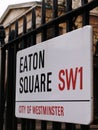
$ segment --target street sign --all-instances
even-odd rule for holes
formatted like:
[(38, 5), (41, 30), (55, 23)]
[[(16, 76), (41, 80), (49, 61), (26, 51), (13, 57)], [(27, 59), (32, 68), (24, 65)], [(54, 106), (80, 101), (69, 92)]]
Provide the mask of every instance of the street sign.
[(53, 121), (66, 122), (84, 124), (88, 124), (92, 121), (93, 111), (93, 74), (92, 45), (92, 26), (87, 26), (68, 33), (46, 41), (31, 47), (25, 49), (18, 52), (17, 54), (16, 77), (16, 108), (15, 113), (17, 118), (18, 117), (32, 119), (36, 119)]

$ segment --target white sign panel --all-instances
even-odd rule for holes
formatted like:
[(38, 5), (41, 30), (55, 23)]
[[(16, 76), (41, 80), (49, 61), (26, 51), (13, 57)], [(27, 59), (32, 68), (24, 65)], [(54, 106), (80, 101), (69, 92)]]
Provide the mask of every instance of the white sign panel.
[(93, 85), (92, 63), (92, 26), (87, 26), (76, 30), (49, 40), (28, 48), (20, 51), (17, 53), (17, 57), (16, 80), (16, 108), (15, 112), (17, 117), (33, 119), (37, 119), (55, 121), (75, 123), (85, 124), (89, 124), (92, 119), (92, 107), (93, 107), (92, 103), (93, 93), (92, 89)]

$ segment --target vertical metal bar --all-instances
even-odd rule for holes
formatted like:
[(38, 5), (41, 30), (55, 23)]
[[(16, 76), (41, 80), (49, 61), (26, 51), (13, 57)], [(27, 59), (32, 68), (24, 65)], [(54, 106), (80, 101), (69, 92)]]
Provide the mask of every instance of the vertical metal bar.
[[(72, 18), (69, 18), (67, 22), (66, 29), (67, 32), (71, 31), (73, 26), (73, 23)], [(67, 12), (71, 10), (72, 10), (72, 0), (66, 0), (66, 10)], [(67, 123), (66, 126), (66, 130), (70, 130), (68, 129), (72, 130), (75, 130), (75, 124)]]
[(21, 130), (26, 130), (26, 119), (22, 119), (21, 122)]
[(53, 122), (53, 123), (52, 127), (53, 126), (52, 130), (61, 130), (61, 123), (59, 122)]
[[(31, 30), (34, 30), (36, 27), (36, 19), (35, 8), (33, 8), (32, 11), (31, 24)], [(37, 44), (36, 43), (36, 34), (34, 32), (31, 36), (31, 41), (30, 46)], [(35, 130), (36, 122), (35, 120), (30, 120), (30, 130)]]
[[(35, 29), (36, 27), (36, 19), (35, 8), (33, 8), (32, 11), (32, 16), (31, 20), (32, 18), (31, 23), (31, 30)], [(34, 32), (31, 37), (31, 41), (30, 46), (33, 45), (37, 44), (36, 43), (36, 34)]]
[[(31, 30), (34, 30), (36, 27), (36, 19), (35, 8), (33, 8), (31, 14), (32, 12), (31, 21)], [(26, 127), (30, 130), (35, 130), (36, 121), (34, 120), (28, 120), (30, 121), (26, 124), (29, 125)], [(31, 37), (31, 41), (29, 45), (31, 46), (36, 44), (36, 34), (34, 33), (29, 37)]]
[(18, 20), (16, 20), (15, 25), (15, 38), (19, 37), (18, 36)]
[(31, 121), (32, 125), (31, 123), (31, 129), (29, 130), (35, 130), (36, 129), (35, 125), (36, 127), (36, 121), (34, 120)]
[[(53, 19), (57, 17), (58, 17), (58, 0), (53, 0)], [(59, 26), (56, 22), (53, 26), (53, 35), (54, 37), (59, 35)], [(55, 122), (53, 122), (52, 126), (52, 130), (61, 130), (61, 123)]]
[[(82, 20), (83, 18), (82, 22), (82, 26), (88, 25), (89, 23), (89, 11), (86, 11), (82, 16)], [(88, 0), (81, 0), (82, 5), (83, 7), (83, 5), (88, 3)]]
[(25, 124), (26, 122), (25, 129), (28, 130), (32, 130), (32, 120), (28, 119), (25, 119)]
[(5, 62), (6, 58), (5, 49), (2, 48), (1, 50), (1, 48), (5, 43), (4, 38), (5, 40), (5, 31), (3, 26), (0, 26), (0, 44), (1, 42), (0, 48), (0, 130), (3, 130), (4, 118), (4, 114), (5, 100), (4, 92), (5, 82), (4, 83), (5, 79)]
[[(27, 119), (21, 119), (21, 128), (22, 130), (26, 130), (27, 128)], [(27, 26), (26, 19), (26, 15), (24, 15), (23, 18), (23, 36), (26, 32)], [(23, 38), (22, 41), (20, 49), (22, 49), (26, 48), (26, 38)]]
[[(17, 118), (15, 116), (15, 92), (16, 92), (15, 88), (16, 84), (15, 85), (16, 81), (16, 55), (18, 48), (18, 43), (14, 43), (14, 49), (13, 47), (14, 51), (14, 65), (13, 63), (14, 69), (13, 67), (14, 71), (13, 70), (14, 74), (12, 75), (14, 75), (13, 80), (14, 85), (13, 88), (13, 129), (16, 130), (17, 130)], [(15, 31), (14, 38), (17, 38), (18, 36), (18, 21), (16, 21), (15, 24)]]
[[(58, 0), (53, 0), (53, 18), (59, 17), (58, 16)], [(55, 23), (53, 28), (54, 34), (53, 32), (54, 37), (59, 35), (59, 25), (56, 23)]]
[(81, 130), (90, 130), (90, 126), (88, 125), (81, 125)]
[(30, 130), (31, 120), (29, 119), (27, 119), (27, 130)]
[(27, 127), (28, 129), (26, 130), (35, 130), (35, 124), (36, 124), (35, 120), (29, 119), (27, 122)]
[(27, 25), (26, 15), (24, 15), (23, 18), (23, 34), (25, 34), (26, 33)]
[[(41, 24), (44, 24), (46, 21), (46, 9), (45, 0), (42, 0), (42, 13), (41, 11), (42, 15)], [(44, 28), (42, 30), (42, 41), (45, 41), (47, 38), (47, 30), (48, 29)], [(47, 130), (47, 122), (45, 121), (41, 121), (41, 130)]]
[[(66, 31), (68, 32), (72, 30), (73, 23), (72, 18), (69, 18), (66, 23), (67, 24), (66, 27)], [(66, 0), (66, 10), (67, 12), (71, 10), (72, 10), (72, 0)]]
[(76, 124), (67, 123), (66, 126), (66, 130), (76, 130), (75, 125)]
[[(14, 103), (13, 98), (14, 100), (13, 92), (13, 88), (14, 84), (13, 79), (14, 75), (13, 71), (14, 73), (13, 63), (14, 65), (14, 55), (13, 46), (9, 46), (8, 49), (8, 67), (7, 71), (8, 69), (7, 76), (7, 92), (6, 93), (7, 97), (6, 102), (7, 102), (6, 117), (6, 128), (4, 129), (8, 130), (12, 130), (13, 128), (13, 110), (14, 112), (13, 108), (14, 110), (13, 105), (13, 101)], [(12, 32), (14, 31), (10, 32), (9, 40), (10, 42), (13, 38), (14, 40), (14, 32)]]
[(1, 56), (0, 61), (0, 65), (1, 63), (0, 68), (0, 81), (1, 79), (0, 84), (0, 130), (4, 129), (3, 128), (4, 118), (4, 114), (5, 100), (4, 91), (5, 85), (5, 81), (4, 83), (5, 79), (5, 62), (6, 58), (5, 49), (2, 48), (2, 50), (0, 50), (0, 58)]
[[(46, 22), (46, 7), (45, 0), (42, 0), (42, 13), (41, 24), (47, 23)], [(42, 31), (42, 41), (45, 41), (47, 38), (47, 28), (43, 28)]]
[[(98, 116), (98, 78), (97, 80), (98, 74), (98, 69), (96, 65), (94, 65), (93, 77), (94, 87), (94, 91), (93, 89), (94, 93), (94, 121), (93, 121), (96, 125), (98, 118), (97, 119)], [(98, 57), (94, 57), (94, 64), (97, 64), (98, 66), (98, 63), (95, 61), (97, 58)], [(95, 59), (95, 58), (96, 58), (96, 59)]]
[(32, 11), (32, 16), (31, 20), (32, 20), (31, 24), (31, 28), (32, 30), (36, 28), (36, 19), (35, 8), (33, 8)]
[[(23, 20), (23, 34), (25, 34), (27, 30), (27, 22), (26, 15), (24, 15)], [(27, 46), (27, 38), (24, 38), (23, 41), (23, 45), (25, 49)]]
[(0, 27), (0, 47), (2, 47), (5, 43), (5, 30), (3, 26), (1, 24)]
[[(23, 18), (23, 36), (26, 32), (27, 26), (26, 19), (26, 15), (24, 15)], [(23, 38), (22, 41), (20, 49), (21, 47), (21, 49), (26, 48), (27, 44), (26, 46), (26, 38)]]
[(47, 130), (47, 121), (41, 121), (41, 130)]
[(53, 18), (56, 18), (58, 15), (58, 0), (53, 0)]

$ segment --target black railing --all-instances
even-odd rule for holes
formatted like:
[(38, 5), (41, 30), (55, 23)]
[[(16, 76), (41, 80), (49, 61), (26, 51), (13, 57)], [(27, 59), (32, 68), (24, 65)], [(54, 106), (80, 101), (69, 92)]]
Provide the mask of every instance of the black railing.
[[(50, 8), (51, 8), (52, 12), (52, 20), (46, 23), (46, 13), (47, 7), (45, 1), (46, 0), (42, 0), (42, 10), (41, 8), (42, 13), (41, 22), (41, 26), (36, 28), (36, 15), (35, 8), (33, 8), (31, 12), (32, 14), (31, 23), (31, 27), (29, 31), (27, 29), (27, 22), (26, 15), (23, 16), (23, 32), (20, 36), (19, 31), (18, 24), (19, 24), (17, 19), (15, 23), (15, 30), (11, 30), (11, 25), (9, 25), (9, 39), (8, 43), (4, 44), (4, 40), (5, 36), (4, 34), (4, 30), (2, 26), (1, 25), (0, 30), (1, 53), (1, 65), (0, 94), (0, 130), (3, 130), (3, 126), (5, 130), (40, 130), (51, 130), (49, 129), (56, 130), (76, 130), (77, 128), (77, 124), (66, 123), (50, 122), (44, 121), (40, 121), (28, 119), (19, 119), (15, 117), (15, 92), (16, 72), (16, 55), (17, 51), (34, 45), (37, 43), (37, 34), (41, 34), (41, 41), (45, 41), (45, 40), (49, 39), (48, 34), (48, 30), (52, 28), (52, 36), (50, 37), (55, 37), (59, 35), (60, 35), (59, 26), (59, 24), (64, 23), (66, 23), (66, 28), (63, 29), (67, 30), (64, 32), (68, 32), (73, 30), (77, 28), (75, 24), (75, 22), (78, 16), (81, 15), (82, 19), (82, 26), (90, 24), (89, 23), (89, 11), (98, 6), (98, 0), (92, 0), (89, 4), (87, 0), (81, 0), (82, 5), (76, 9), (72, 9), (72, 0), (65, 0), (66, 5), (62, 6), (66, 8), (64, 11), (66, 12), (61, 16), (58, 16), (59, 7), (58, 6), (58, 0), (53, 0), (53, 2)], [(90, 130), (90, 125), (80, 125), (82, 124), (78, 125), (78, 129), (85, 130)]]

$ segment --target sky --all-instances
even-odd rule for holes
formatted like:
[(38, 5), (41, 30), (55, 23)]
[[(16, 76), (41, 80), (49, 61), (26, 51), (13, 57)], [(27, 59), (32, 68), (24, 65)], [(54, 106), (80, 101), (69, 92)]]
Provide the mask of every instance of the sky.
[(7, 9), (8, 5), (16, 4), (21, 3), (28, 2), (37, 1), (41, 1), (39, 0), (0, 0), (0, 18), (6, 9)]

